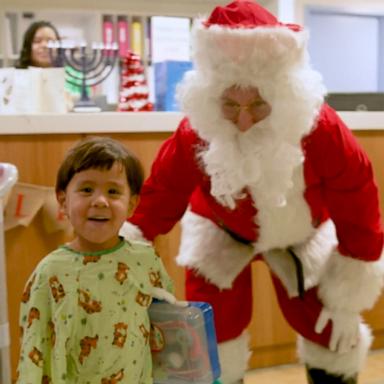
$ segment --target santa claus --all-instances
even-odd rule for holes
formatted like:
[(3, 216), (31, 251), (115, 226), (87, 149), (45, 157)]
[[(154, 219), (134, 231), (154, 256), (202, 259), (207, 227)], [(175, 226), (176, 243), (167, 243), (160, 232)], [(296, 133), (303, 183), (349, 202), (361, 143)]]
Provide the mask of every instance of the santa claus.
[(355, 383), (370, 346), (372, 337), (368, 328), (361, 320), (360, 312), (373, 306), (383, 286), (383, 230), (380, 216), (377, 188), (373, 179), (371, 164), (349, 130), (334, 111), (324, 101), (325, 89), (320, 75), (310, 67), (307, 51), (308, 33), (298, 25), (284, 24), (254, 1), (239, 0), (222, 7), (216, 7), (208, 18), (196, 21), (193, 31), (193, 47), (194, 69), (185, 76), (178, 93), (182, 108), (186, 115), (173, 135), (162, 145), (142, 192), (140, 204), (121, 232), (130, 239), (135, 233), (152, 241), (156, 235), (167, 233), (182, 217), (182, 238), (177, 262), (186, 268), (186, 299), (209, 302), (213, 305), (224, 384), (242, 381), (249, 355), (246, 328), (250, 321), (252, 300), (251, 262), (256, 259), (264, 260), (269, 266), (281, 309), (288, 322), (299, 334), (299, 356), (306, 367), (309, 383)]

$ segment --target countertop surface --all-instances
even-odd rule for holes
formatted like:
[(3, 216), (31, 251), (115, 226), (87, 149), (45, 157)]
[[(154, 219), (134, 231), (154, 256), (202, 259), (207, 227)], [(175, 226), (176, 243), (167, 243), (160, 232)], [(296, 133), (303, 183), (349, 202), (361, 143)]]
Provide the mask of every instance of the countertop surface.
[[(124, 132), (130, 133), (151, 132), (171, 132), (175, 130), (183, 115), (177, 112), (103, 112), (101, 113), (36, 114), (24, 115), (0, 115), (0, 135), (35, 134), (93, 133)], [(355, 112), (339, 111), (338, 113), (350, 129), (355, 130), (384, 130), (384, 112)]]

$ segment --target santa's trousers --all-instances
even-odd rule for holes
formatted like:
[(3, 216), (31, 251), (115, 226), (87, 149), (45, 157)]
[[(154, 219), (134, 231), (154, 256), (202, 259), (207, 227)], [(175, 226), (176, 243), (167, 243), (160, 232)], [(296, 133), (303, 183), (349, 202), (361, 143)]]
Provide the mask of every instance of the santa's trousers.
[[(248, 265), (234, 281), (232, 289), (221, 290), (214, 285), (207, 282), (204, 277), (196, 275), (191, 269), (186, 271), (186, 299), (194, 301), (202, 301), (210, 303), (213, 307), (220, 357), (224, 379), (224, 383), (233, 383), (242, 378), (247, 367), (247, 361), (249, 357), (248, 337), (245, 330), (250, 322), (252, 313), (252, 282), (251, 265)], [(272, 274), (272, 279), (277, 296), (279, 305), (286, 320), (299, 335), (298, 348), (300, 360), (308, 367), (309, 376), (320, 372), (312, 370), (323, 371), (327, 374), (338, 377), (342, 380), (349, 380), (357, 375), (363, 364), (371, 343), (371, 337), (369, 329), (362, 323), (360, 328), (361, 332), (359, 344), (356, 348), (345, 354), (332, 353), (328, 348), (331, 332), (330, 322), (321, 334), (315, 333), (315, 325), (321, 310), (322, 305), (317, 296), (317, 287), (313, 288), (305, 292), (304, 297), (289, 298), (285, 289), (277, 277)], [(238, 367), (234, 373), (232, 367)], [(314, 377), (312, 383), (317, 384)], [(264, 316), (261, 312), (258, 316)], [(340, 380), (340, 384), (345, 382)]]

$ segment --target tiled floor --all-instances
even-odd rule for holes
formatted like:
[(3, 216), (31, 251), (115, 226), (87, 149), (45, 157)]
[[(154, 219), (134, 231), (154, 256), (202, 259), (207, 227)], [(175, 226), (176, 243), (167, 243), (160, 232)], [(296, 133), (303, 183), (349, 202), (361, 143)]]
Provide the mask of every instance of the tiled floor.
[[(304, 367), (298, 364), (293, 365), (288, 365), (259, 369), (248, 372), (245, 379), (244, 384), (307, 384)], [(384, 384), (384, 350), (380, 350), (371, 352), (366, 365), (359, 378), (359, 384)]]

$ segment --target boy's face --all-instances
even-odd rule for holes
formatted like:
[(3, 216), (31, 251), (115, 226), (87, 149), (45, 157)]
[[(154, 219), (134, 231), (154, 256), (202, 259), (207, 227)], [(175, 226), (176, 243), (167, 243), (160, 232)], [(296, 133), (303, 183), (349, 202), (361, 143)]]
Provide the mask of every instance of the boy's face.
[(115, 163), (110, 170), (94, 169), (85, 170), (75, 174), (69, 183), (65, 191), (59, 192), (57, 196), (60, 205), (68, 217), (74, 229), (76, 238), (70, 243), (71, 247), (78, 251), (82, 252), (103, 250), (114, 247), (118, 242), (118, 233), (123, 223), (135, 207), (137, 196), (131, 196), (124, 167), (120, 163)]

